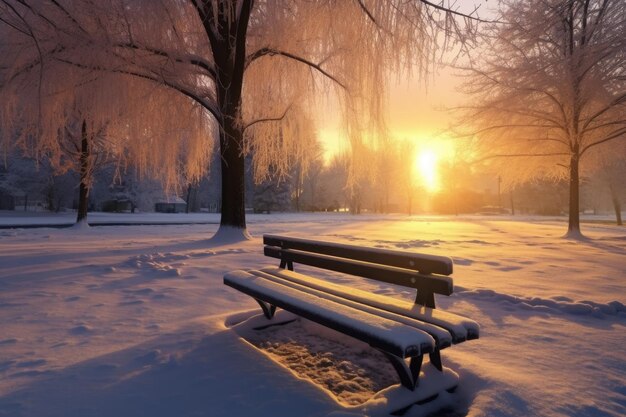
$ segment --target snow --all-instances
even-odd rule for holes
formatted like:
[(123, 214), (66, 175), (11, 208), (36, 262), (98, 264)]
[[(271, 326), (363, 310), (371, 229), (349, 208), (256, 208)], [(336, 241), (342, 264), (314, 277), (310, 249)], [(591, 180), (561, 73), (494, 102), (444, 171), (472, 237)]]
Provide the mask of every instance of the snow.
[[(291, 348), (268, 328), (265, 351), (245, 341), (235, 328), (261, 311), (256, 302), (222, 283), (224, 273), (238, 269), (255, 269), (273, 262), (262, 255), (262, 233), (283, 234), (382, 248), (411, 250), (453, 258), (455, 291), (451, 297), (436, 296), (440, 309), (476, 320), (481, 326), (481, 338), (450, 347), (442, 352), (443, 364), (459, 376), (459, 387), (454, 394), (443, 393), (436, 401), (411, 409), (406, 415), (415, 416), (444, 407), (445, 416), (621, 416), (626, 414), (626, 280), (626, 228), (608, 224), (582, 223), (587, 241), (562, 240), (566, 226), (562, 219), (474, 216), (457, 217), (355, 216), (336, 214), (297, 214), (289, 215), (249, 215), (248, 222), (253, 239), (229, 243), (210, 240), (218, 224), (92, 227), (84, 229), (0, 229), (0, 417), (45, 416), (247, 416), (251, 415), (302, 416), (380, 415), (408, 400), (398, 385), (384, 390), (360, 405), (347, 405), (354, 400), (331, 393), (341, 378), (330, 378), (328, 387), (319, 381), (320, 372), (302, 376), (287, 365), (298, 366), (297, 361), (278, 358)], [(318, 271), (295, 264), (296, 270), (377, 294), (409, 300), (414, 296), (408, 290), (327, 271)], [(343, 340), (337, 341), (325, 331), (316, 331), (302, 343), (309, 341), (316, 365), (329, 355), (340, 357)], [(420, 386), (424, 391), (444, 386), (426, 360)], [(20, 217), (19, 221), (0, 212), (0, 224), (36, 222), (48, 224), (58, 219)], [(214, 215), (163, 215), (176, 223), (189, 218), (199, 224), (218, 217)], [(361, 366), (358, 355), (346, 354), (353, 361), (344, 365), (348, 376)], [(142, 222), (156, 219), (154, 215), (128, 214), (119, 216)], [(89, 214), (89, 219), (105, 218), (118, 223), (116, 215)], [(374, 375), (372, 391), (386, 384)], [(280, 331), (297, 333), (295, 323), (284, 326)], [(389, 364), (378, 362), (382, 375), (389, 371)]]

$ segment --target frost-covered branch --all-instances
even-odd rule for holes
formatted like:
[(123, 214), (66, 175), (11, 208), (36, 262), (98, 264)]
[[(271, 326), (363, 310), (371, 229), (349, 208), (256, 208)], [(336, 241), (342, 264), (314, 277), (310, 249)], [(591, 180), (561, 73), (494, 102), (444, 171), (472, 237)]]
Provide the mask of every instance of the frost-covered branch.
[(310, 61), (310, 60), (289, 52), (280, 50), (274, 48), (264, 47), (247, 56), (245, 66), (246, 68), (257, 59), (266, 56), (274, 56), (276, 55), (288, 58), (304, 64), (314, 69), (346, 90), (345, 84), (340, 81), (334, 76), (323, 69), (320, 65)]
[(259, 123), (270, 122), (275, 122), (284, 120), (288, 112), (291, 108), (291, 105), (286, 108), (281, 116), (276, 117), (272, 117), (260, 118), (246, 124), (243, 128), (244, 133), (248, 128), (249, 128)]
[(493, 154), (481, 157), (470, 161), (471, 164), (475, 164), (486, 161), (491, 159), (508, 158), (534, 157), (543, 157), (566, 156), (570, 154), (563, 152), (552, 152), (550, 153), (523, 153), (501, 154)]
[(621, 128), (614, 131), (610, 133), (605, 137), (600, 140), (598, 140), (583, 147), (580, 152), (581, 155), (585, 154), (589, 149), (598, 145), (620, 138), (626, 138), (626, 126), (625, 128)]
[(159, 77), (131, 70), (94, 66), (83, 64), (79, 62), (75, 62), (68, 59), (55, 58), (60, 62), (80, 68), (107, 73), (107, 72), (132, 76), (153, 82), (159, 85), (163, 85), (180, 93), (199, 104), (213, 115), (217, 119), (219, 119), (219, 112), (213, 103), (197, 94), (192, 90)]
[(600, 117), (606, 113), (612, 110), (618, 106), (624, 106), (626, 109), (626, 92), (616, 97), (607, 104), (602, 108), (597, 111), (592, 115), (588, 117), (582, 127), (582, 131), (589, 131), (590, 125), (594, 122)]
[(186, 54), (182, 56), (178, 56), (170, 52), (155, 48), (141, 45), (131, 42), (124, 43), (120, 43), (114, 46), (121, 48), (127, 48), (132, 50), (148, 52), (157, 56), (163, 57), (178, 63), (190, 64), (204, 70), (214, 81), (216, 77), (215, 69), (213, 64), (196, 55)]
[(455, 16), (463, 17), (463, 18), (477, 21), (485, 23), (493, 23), (496, 21), (490, 21), (481, 19), (475, 14), (479, 7), (480, 6), (476, 6), (472, 13), (468, 14), (463, 13), (456, 10), (452, 7), (447, 7), (443, 5), (443, 2), (439, 3), (435, 3), (427, 0), (418, 0), (422, 3), (430, 7), (443, 12), (448, 13)]
[(377, 27), (381, 28), (376, 19), (372, 14), (368, 8), (364, 3), (363, 0), (356, 0), (358, 4), (361, 9), (366, 15)]

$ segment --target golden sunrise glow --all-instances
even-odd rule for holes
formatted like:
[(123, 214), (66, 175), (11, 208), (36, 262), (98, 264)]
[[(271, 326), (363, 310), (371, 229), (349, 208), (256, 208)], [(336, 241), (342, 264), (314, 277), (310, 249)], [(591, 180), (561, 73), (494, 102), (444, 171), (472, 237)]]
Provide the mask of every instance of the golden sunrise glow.
[(422, 149), (417, 152), (416, 163), (416, 169), (419, 175), (419, 183), (428, 191), (432, 192), (437, 191), (440, 187), (438, 171), (438, 163), (440, 156), (433, 149)]

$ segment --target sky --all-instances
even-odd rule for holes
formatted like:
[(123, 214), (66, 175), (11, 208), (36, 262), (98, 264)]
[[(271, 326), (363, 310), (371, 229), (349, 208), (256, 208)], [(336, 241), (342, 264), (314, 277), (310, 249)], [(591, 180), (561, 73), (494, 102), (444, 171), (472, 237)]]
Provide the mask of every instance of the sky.
[[(416, 78), (397, 80), (390, 88), (386, 121), (390, 137), (397, 140), (410, 140), (415, 146), (414, 164), (416, 177), (428, 192), (438, 192), (441, 188), (442, 182), (439, 167), (441, 163), (453, 159), (458, 146), (457, 141), (450, 136), (449, 129), (454, 122), (454, 116), (449, 109), (462, 103), (463, 97), (458, 91), (460, 80), (455, 74), (456, 70), (449, 67), (442, 67), (423, 78)], [(318, 130), (318, 135), (324, 150), (324, 159), (328, 163), (334, 155), (344, 152), (350, 144), (344, 137), (337, 114), (327, 110), (321, 117), (323, 129)]]
[[(418, 153), (422, 150), (438, 153), (441, 158), (451, 157), (451, 138), (444, 132), (455, 122), (449, 109), (462, 103), (463, 95), (457, 91), (461, 83), (457, 70), (443, 64), (438, 64), (428, 75), (419, 78), (416, 73), (411, 79), (404, 78), (393, 83), (389, 91), (387, 120), (390, 136), (399, 139), (408, 139), (416, 142)], [(327, 162), (333, 155), (346, 149), (347, 141), (342, 137), (339, 119), (335, 116), (337, 112), (331, 106), (318, 117), (324, 127), (318, 131), (318, 136), (325, 150), (325, 158)], [(494, 6), (485, 0), (465, 0), (455, 5), (460, 13), (471, 13), (478, 6), (477, 16), (486, 20), (495, 18)], [(449, 53), (443, 60), (449, 63), (452, 59)]]
[[(436, 72), (428, 75), (426, 80), (416, 78), (399, 80), (390, 88), (387, 119), (390, 136), (399, 139), (410, 139), (419, 144), (426, 144), (438, 141), (446, 137), (445, 132), (453, 121), (452, 116), (447, 109), (459, 104), (463, 98), (457, 90), (459, 81), (452, 68), (441, 68)], [(317, 132), (325, 151), (325, 157), (328, 158), (346, 148), (347, 141), (343, 139), (339, 119), (331, 108), (319, 116), (321, 123), (324, 127)]]

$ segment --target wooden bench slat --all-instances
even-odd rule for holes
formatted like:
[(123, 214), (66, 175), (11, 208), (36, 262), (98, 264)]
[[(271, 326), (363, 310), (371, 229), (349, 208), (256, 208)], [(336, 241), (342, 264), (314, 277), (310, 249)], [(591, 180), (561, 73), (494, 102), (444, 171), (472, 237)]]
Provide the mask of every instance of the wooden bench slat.
[[(287, 279), (279, 272), (284, 270), (279, 268), (270, 270), (268, 269), (259, 270), (248, 270), (249, 273), (260, 277), (269, 279), (280, 284), (288, 286), (314, 295), (335, 302), (379, 316), (399, 322), (426, 332), (434, 338), (437, 348), (442, 349), (451, 346), (453, 339), (449, 331), (441, 327), (403, 315), (398, 314), (367, 305), (329, 293), (327, 288), (322, 289), (317, 289), (313, 286), (303, 285), (300, 280)], [(300, 278), (310, 279), (311, 277), (289, 271)]]
[(374, 294), (350, 287), (350, 288), (306, 275), (276, 267), (267, 267), (259, 270), (297, 283), (309, 287), (376, 308), (436, 325), (447, 330), (451, 334), (453, 343), (459, 343), (466, 340), (477, 339), (479, 335), (479, 327), (478, 323), (468, 318), (444, 311), (421, 306), (413, 303), (382, 295)]
[(293, 249), (351, 259), (418, 271), (424, 274), (433, 274), (450, 275), (453, 271), (453, 261), (448, 257), (377, 248), (363, 248), (359, 246), (313, 240), (293, 237), (273, 235), (263, 235), (264, 245), (279, 247), (285, 249)]
[(407, 269), (336, 257), (322, 254), (310, 253), (293, 249), (283, 249), (271, 246), (264, 246), (264, 252), (266, 256), (335, 271), (414, 288), (425, 291), (446, 295), (453, 294), (453, 279), (447, 276), (425, 275)]
[(402, 358), (412, 357), (432, 352), (435, 348), (435, 340), (428, 334), (418, 329), (404, 325), (398, 322), (381, 317), (303, 292), (251, 274), (245, 271), (239, 270), (227, 273), (224, 277), (225, 284), (253, 297), (267, 302), (296, 314), (300, 316), (354, 337), (372, 346)]

